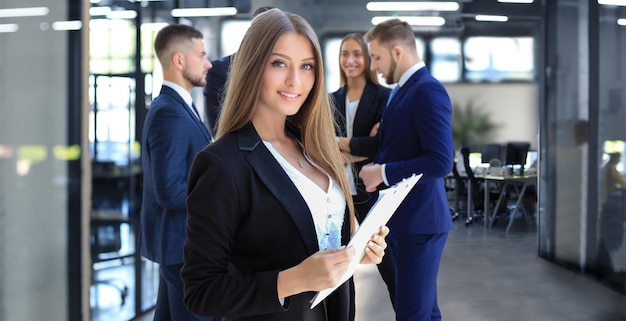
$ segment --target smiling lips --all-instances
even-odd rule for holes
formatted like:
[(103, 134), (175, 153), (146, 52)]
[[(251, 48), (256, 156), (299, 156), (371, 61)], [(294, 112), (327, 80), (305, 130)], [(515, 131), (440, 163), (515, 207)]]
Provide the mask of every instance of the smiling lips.
[(293, 99), (298, 97), (300, 95), (298, 94), (293, 94), (285, 92), (279, 91), (278, 93), (282, 96)]

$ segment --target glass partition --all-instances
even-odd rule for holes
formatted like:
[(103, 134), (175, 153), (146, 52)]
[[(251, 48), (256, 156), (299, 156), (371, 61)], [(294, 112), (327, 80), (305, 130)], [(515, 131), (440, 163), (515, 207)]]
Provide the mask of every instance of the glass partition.
[(148, 20), (139, 22), (143, 14), (148, 14), (160, 4), (115, 1), (111, 3), (93, 4), (92, 12), (100, 10), (117, 10), (134, 13), (126, 18), (113, 18), (105, 16), (93, 16), (89, 26), (91, 38), (89, 68), (90, 72), (88, 96), (89, 100), (88, 130), (89, 150), (93, 170), (91, 178), (92, 193), (90, 245), (92, 265), (92, 277), (90, 281), (90, 307), (92, 320), (130, 320), (155, 306), (159, 280), (158, 265), (142, 258), (137, 251), (138, 226), (142, 192), (141, 145), (141, 131), (146, 110), (153, 97), (157, 79), (162, 79), (162, 75), (153, 76), (154, 71), (161, 72), (153, 48), (154, 38), (159, 30), (167, 24), (162, 22), (155, 23)]
[(624, 53), (626, 53), (626, 26), (618, 24), (619, 19), (626, 18), (626, 7), (599, 5), (599, 50), (598, 69), (599, 73), (598, 94), (599, 105), (598, 110), (598, 152), (592, 155), (598, 158), (598, 214), (597, 220), (598, 232), (596, 238), (597, 249), (596, 266), (597, 274), (604, 283), (626, 294), (626, 139), (626, 127), (623, 122), (626, 117), (626, 62)]
[(461, 42), (458, 38), (443, 37), (433, 38), (430, 44), (430, 49), (432, 57), (431, 61), (426, 63), (430, 66), (430, 72), (434, 77), (443, 82), (457, 82), (461, 80), (462, 59), (461, 58)]
[(82, 172), (90, 169), (81, 167), (81, 159), (84, 148), (81, 144), (81, 96), (85, 86), (81, 79), (82, 44), (80, 19), (81, 1), (5, 0), (0, 5), (0, 9), (30, 8), (25, 14), (0, 18), (0, 138), (0, 320), (7, 321), (38, 320), (79, 320), (81, 305), (85, 292), (81, 285), (82, 268), (81, 223), (84, 219), (81, 209)]
[(530, 81), (534, 80), (534, 71), (535, 67), (534, 56), (534, 39), (531, 37), (469, 37), (464, 43), (463, 47), (465, 63), (465, 79), (476, 82), (479, 81), (494, 82), (507, 81)]

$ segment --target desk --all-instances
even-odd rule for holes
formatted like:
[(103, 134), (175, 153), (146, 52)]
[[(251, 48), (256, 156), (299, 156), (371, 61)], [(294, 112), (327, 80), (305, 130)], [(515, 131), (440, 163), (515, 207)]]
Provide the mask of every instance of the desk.
[[(537, 181), (537, 175), (533, 174), (529, 174), (521, 176), (501, 176), (481, 175), (476, 177), (483, 181), (484, 190), (485, 226), (490, 228), (492, 225), (501, 203), (506, 195), (506, 186), (513, 186), (517, 194), (516, 202), (512, 212), (510, 218), (506, 231), (508, 233), (511, 227), (516, 213), (520, 208), (527, 221), (531, 221), (531, 218), (522, 205), (524, 194), (528, 186), (535, 185)], [(499, 197), (495, 207), (491, 210), (491, 214), (489, 214), (490, 195), (489, 191), (489, 183), (497, 183), (499, 187)]]

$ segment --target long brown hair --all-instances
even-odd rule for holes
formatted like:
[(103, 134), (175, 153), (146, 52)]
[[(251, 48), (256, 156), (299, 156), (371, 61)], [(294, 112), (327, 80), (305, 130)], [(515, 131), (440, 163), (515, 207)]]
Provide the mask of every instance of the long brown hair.
[(339, 62), (340, 70), (340, 88), (347, 84), (347, 77), (345, 72), (341, 66), (341, 49), (344, 43), (348, 40), (354, 40), (358, 43), (361, 48), (364, 59), (364, 63), (366, 69), (364, 73), (366, 78), (366, 81), (379, 85), (378, 78), (375, 71), (371, 70), (371, 58), (369, 54), (369, 50), (366, 42), (365, 41), (364, 36), (360, 33), (352, 33), (345, 35), (340, 44)]
[(225, 100), (219, 119), (216, 139), (241, 128), (251, 121), (259, 99), (264, 69), (276, 43), (281, 36), (290, 32), (307, 37), (313, 50), (315, 61), (315, 82), (306, 100), (297, 113), (288, 117), (287, 121), (300, 130), (302, 144), (309, 157), (335, 180), (342, 190), (348, 204), (350, 221), (350, 231), (354, 232), (354, 207), (340, 152), (335, 139), (334, 120), (330, 101), (325, 89), (322, 57), (319, 42), (315, 33), (306, 20), (295, 14), (284, 12), (278, 9), (272, 9), (254, 18), (242, 41), (233, 61), (227, 82)]

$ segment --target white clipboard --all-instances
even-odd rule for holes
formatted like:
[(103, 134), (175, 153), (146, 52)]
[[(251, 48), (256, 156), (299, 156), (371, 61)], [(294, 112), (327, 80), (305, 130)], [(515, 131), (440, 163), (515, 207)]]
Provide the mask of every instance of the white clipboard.
[(373, 234), (377, 233), (380, 226), (385, 225), (405, 198), (422, 176), (423, 174), (416, 175), (414, 174), (410, 177), (404, 179), (393, 186), (387, 189), (380, 191), (378, 199), (372, 207), (347, 246), (353, 246), (356, 251), (356, 253), (348, 268), (343, 276), (337, 286), (320, 291), (315, 295), (311, 301), (311, 310), (322, 301), (337, 288), (353, 276), (362, 258), (365, 254), (365, 249), (369, 240)]

